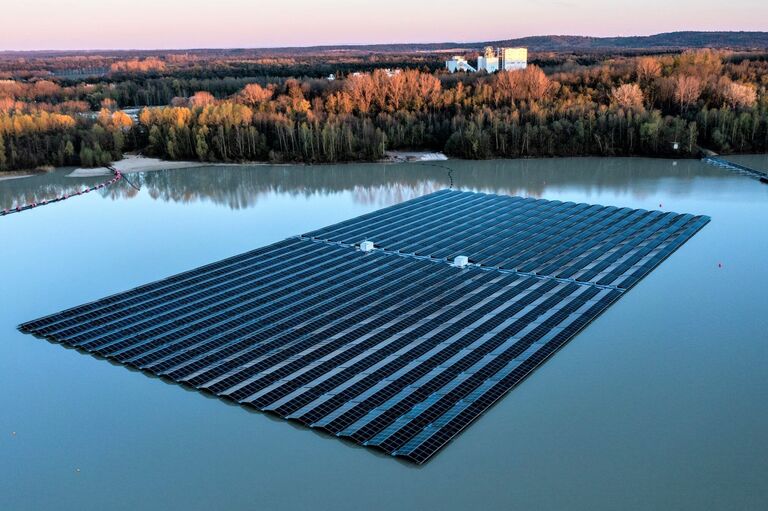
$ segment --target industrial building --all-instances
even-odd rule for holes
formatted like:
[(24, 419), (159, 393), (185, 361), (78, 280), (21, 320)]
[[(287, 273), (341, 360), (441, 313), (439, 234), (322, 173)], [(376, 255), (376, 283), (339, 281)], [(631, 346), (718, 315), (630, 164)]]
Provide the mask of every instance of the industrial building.
[(527, 68), (528, 52), (527, 48), (499, 48), (498, 55), (501, 61), (501, 69), (508, 71)]
[(484, 49), (483, 55), (478, 57), (478, 62), (477, 67), (478, 71), (485, 71), (490, 74), (495, 72), (499, 70), (499, 59), (494, 48), (489, 46)]
[(452, 59), (445, 62), (446, 67), (449, 72), (453, 73), (457, 71), (476, 72), (475, 68), (471, 66), (465, 58), (458, 56), (453, 56)]
[(464, 57), (458, 56), (454, 56), (445, 62), (446, 69), (452, 73), (458, 71), (473, 72), (484, 71), (487, 73), (492, 73), (502, 70), (509, 71), (523, 69), (527, 67), (528, 52), (527, 48), (495, 48), (488, 46), (484, 50), (482, 55), (478, 56), (477, 68), (473, 68)]

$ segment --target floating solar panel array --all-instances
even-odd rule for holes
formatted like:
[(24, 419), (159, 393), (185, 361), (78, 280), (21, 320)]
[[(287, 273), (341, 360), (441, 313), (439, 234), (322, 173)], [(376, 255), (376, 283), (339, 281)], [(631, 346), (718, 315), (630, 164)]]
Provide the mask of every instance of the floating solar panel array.
[[(422, 464), (709, 221), (708, 217), (445, 190), (21, 325), (24, 331), (126, 364), (393, 454)], [(456, 256), (467, 256), (467, 266), (451, 264)]]

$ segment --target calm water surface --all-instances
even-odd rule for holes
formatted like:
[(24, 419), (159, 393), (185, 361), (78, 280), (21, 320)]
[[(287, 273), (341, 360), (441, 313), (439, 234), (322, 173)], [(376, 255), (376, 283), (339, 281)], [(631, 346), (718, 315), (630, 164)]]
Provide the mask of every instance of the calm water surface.
[[(0, 390), (0, 510), (212, 509), (463, 510), (768, 509), (768, 185), (693, 161), (629, 159), (561, 159), (528, 161), (450, 162), (456, 188), (537, 197), (711, 215), (711, 223), (426, 465), (417, 467), (260, 413), (253, 412), (18, 332), (15, 326), (25, 321), (448, 186), (446, 169), (422, 164), (384, 165), (213, 167), (132, 175), (141, 192), (121, 183), (110, 189), (0, 219)], [(74, 180), (61, 171), (49, 175), (0, 182), (0, 208), (99, 181)], [(768, 158), (756, 155), (738, 161), (768, 168)]]

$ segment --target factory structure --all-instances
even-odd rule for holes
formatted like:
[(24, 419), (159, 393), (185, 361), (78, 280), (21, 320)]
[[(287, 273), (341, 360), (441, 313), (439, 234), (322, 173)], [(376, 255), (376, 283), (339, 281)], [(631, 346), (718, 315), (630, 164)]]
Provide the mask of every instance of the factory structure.
[(493, 73), (501, 70), (508, 71), (521, 69), (525, 69), (527, 65), (528, 52), (527, 48), (495, 48), (488, 46), (478, 58), (476, 67), (472, 67), (466, 59), (460, 56), (455, 56), (445, 62), (446, 69), (452, 73), (457, 71), (474, 72), (484, 71), (488, 73)]

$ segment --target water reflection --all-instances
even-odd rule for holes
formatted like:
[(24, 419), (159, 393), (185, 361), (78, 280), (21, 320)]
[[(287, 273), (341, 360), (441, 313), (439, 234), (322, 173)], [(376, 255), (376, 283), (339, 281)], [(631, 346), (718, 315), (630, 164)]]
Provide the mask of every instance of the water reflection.
[[(152, 199), (184, 203), (207, 201), (233, 209), (254, 207), (266, 194), (285, 193), (296, 196), (327, 195), (340, 192), (350, 192), (357, 203), (381, 207), (393, 204), (450, 186), (447, 169), (427, 164), (346, 164), (317, 166), (272, 166), (268, 165), (205, 167), (130, 175), (131, 181), (140, 186)], [(652, 194), (668, 179), (676, 181), (675, 194), (689, 195), (694, 177), (723, 177), (723, 171), (705, 166), (694, 160), (678, 161), (631, 158), (573, 158), (569, 159), (472, 161), (451, 160), (442, 163), (454, 169), (453, 178), (455, 187), (493, 193), (539, 197), (544, 196), (548, 188), (579, 187), (597, 195), (605, 191), (628, 193), (640, 198)], [(12, 207), (29, 202), (38, 202), (98, 182), (103, 178), (72, 178), (67, 176), (69, 170), (62, 169), (48, 174), (0, 182), (0, 207)], [(125, 182), (97, 192), (104, 198), (129, 199), (140, 193)]]
[[(66, 177), (73, 169), (57, 169), (56, 171), (37, 174), (32, 176), (5, 180), (0, 181), (0, 209), (5, 209), (32, 203), (39, 203), (66, 194), (70, 195), (85, 187), (96, 185), (105, 181), (111, 177), (72, 178)], [(103, 196), (106, 190), (102, 189), (97, 192)]]

